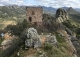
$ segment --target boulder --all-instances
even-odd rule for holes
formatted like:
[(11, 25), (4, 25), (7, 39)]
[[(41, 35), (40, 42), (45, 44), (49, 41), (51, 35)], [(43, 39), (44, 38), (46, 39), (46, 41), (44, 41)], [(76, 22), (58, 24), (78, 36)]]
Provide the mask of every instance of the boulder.
[(37, 30), (33, 28), (29, 28), (27, 34), (27, 38), (29, 39), (26, 39), (25, 44), (26, 47), (30, 47), (37, 48), (41, 47), (42, 45), (40, 38), (40, 37), (37, 32)]
[(38, 34), (36, 29), (32, 28), (29, 28), (27, 34), (27, 38), (32, 38), (33, 39), (34, 38), (38, 38)]
[(33, 47), (33, 40), (31, 39), (27, 39), (25, 42), (25, 46), (28, 47)]
[(38, 38), (34, 40), (34, 48), (37, 48), (42, 46), (42, 44), (39, 38)]

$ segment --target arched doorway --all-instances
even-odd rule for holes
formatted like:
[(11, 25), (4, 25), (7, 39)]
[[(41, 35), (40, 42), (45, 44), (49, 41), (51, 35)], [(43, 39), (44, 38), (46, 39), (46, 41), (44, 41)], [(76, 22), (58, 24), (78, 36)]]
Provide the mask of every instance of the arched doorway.
[(29, 17), (29, 22), (32, 22), (32, 17)]

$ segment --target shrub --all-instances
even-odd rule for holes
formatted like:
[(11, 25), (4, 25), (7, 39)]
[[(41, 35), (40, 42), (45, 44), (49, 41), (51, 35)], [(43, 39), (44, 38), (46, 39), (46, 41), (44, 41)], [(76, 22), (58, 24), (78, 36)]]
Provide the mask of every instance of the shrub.
[(53, 47), (50, 43), (46, 43), (44, 46), (44, 50), (48, 51), (46, 50), (52, 50)]
[(65, 40), (63, 36), (59, 36), (57, 32), (56, 34), (56, 38), (59, 43), (65, 42)]
[(29, 23), (25, 20), (21, 23), (16, 24), (18, 25), (9, 25), (5, 28), (8, 32), (9, 30), (11, 34), (12, 32), (12, 35), (20, 36), (24, 29), (28, 27), (29, 27)]

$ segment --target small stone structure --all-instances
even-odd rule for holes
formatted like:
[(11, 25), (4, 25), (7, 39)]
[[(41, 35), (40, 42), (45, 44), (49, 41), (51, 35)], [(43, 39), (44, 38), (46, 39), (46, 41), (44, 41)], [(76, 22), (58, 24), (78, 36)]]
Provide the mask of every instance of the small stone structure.
[(26, 7), (26, 13), (27, 21), (31, 23), (36, 25), (40, 25), (42, 23), (42, 19), (43, 11), (42, 7)]

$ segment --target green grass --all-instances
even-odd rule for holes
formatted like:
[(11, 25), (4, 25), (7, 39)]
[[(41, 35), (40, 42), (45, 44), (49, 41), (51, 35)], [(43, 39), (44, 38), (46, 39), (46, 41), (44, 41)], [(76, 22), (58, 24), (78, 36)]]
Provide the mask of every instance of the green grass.
[(80, 23), (80, 14), (69, 14), (70, 19), (71, 19), (79, 23)]
[(0, 28), (1, 30), (4, 26), (5, 25), (0, 24)]
[(59, 36), (58, 33), (55, 33), (57, 41), (60, 43), (66, 42), (65, 41), (65, 40), (63, 36)]
[[(46, 53), (48, 57), (71, 57), (71, 56), (68, 52), (71, 47), (69, 45), (69, 48), (67, 44), (66, 46), (66, 48), (64, 44), (59, 44), (58, 42), (59, 46), (58, 48), (53, 45), (52, 45), (48, 43), (48, 45), (47, 43), (44, 47), (44, 51), (46, 52), (48, 53)], [(66, 44), (66, 43), (65, 42), (65, 44)]]
[(0, 46), (1, 44), (4, 39), (1, 40), (0, 38)]

